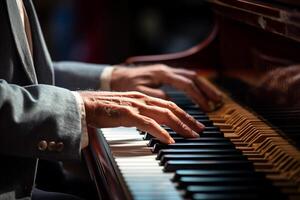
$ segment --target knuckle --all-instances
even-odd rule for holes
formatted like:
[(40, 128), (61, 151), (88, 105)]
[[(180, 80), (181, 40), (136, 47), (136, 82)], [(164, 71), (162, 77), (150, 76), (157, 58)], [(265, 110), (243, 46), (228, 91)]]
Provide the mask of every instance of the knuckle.
[(173, 112), (168, 109), (164, 109), (163, 112), (163, 119), (164, 123), (174, 121), (176, 121), (174, 117), (174, 116)]
[(189, 80), (187, 80), (184, 85), (183, 87), (187, 90), (192, 90), (194, 85), (193, 81)]
[(194, 86), (194, 82), (192, 80), (188, 80), (187, 83), (188, 88), (189, 87), (193, 87)]
[(145, 98), (146, 96), (146, 95), (138, 91), (134, 91), (130, 92), (130, 95), (134, 98)]
[(133, 114), (130, 108), (129, 110), (129, 107), (121, 107), (120, 109), (119, 107), (119, 112), (123, 113), (124, 114), (129, 115)]
[(134, 115), (138, 114), (138, 110), (136, 108), (129, 106), (123, 106), (125, 107), (121, 107), (119, 110), (119, 112), (120, 112), (127, 116), (136, 116)]
[(168, 66), (164, 64), (157, 64), (157, 66), (159, 69), (164, 70), (168, 69)]
[(190, 132), (190, 130), (186, 124), (184, 124), (181, 120), (180, 122), (180, 127), (186, 132)]
[(173, 110), (177, 110), (178, 108), (178, 107), (174, 102), (168, 101), (167, 104), (169, 108)]
[(144, 125), (152, 127), (154, 127), (156, 122), (154, 122), (156, 121), (151, 118), (144, 118), (143, 121)]
[(158, 71), (162, 72), (163, 73), (168, 73), (170, 69), (167, 65), (163, 64), (157, 64), (156, 66)]
[(168, 117), (169, 115), (170, 117), (170, 110), (169, 110), (165, 108), (163, 110), (162, 108), (162, 113), (163, 115)]

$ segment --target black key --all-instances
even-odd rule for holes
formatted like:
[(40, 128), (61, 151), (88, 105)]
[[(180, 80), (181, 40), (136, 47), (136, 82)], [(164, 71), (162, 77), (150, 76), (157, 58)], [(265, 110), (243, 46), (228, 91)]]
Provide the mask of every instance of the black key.
[(246, 185), (248, 186), (242, 185), (234, 185), (229, 186), (225, 185), (216, 185), (212, 186), (200, 185), (195, 185), (187, 186), (185, 189), (185, 197), (190, 197), (195, 194), (220, 194), (224, 195), (229, 194), (238, 194), (240, 195), (245, 194), (249, 194), (249, 193), (257, 195), (260, 199), (283, 199), (277, 197), (282, 197), (280, 194), (279, 196), (277, 191), (276, 193), (273, 188), (272, 185), (266, 185), (262, 187), (261, 186), (260, 184), (257, 185)]
[(207, 186), (191, 185), (193, 186), (189, 186), (185, 189), (187, 198), (188, 197), (191, 196), (196, 193), (219, 194), (233, 194), (250, 193), (248, 192), (257, 193), (259, 189), (257, 186), (216, 186)]
[(185, 169), (200, 169), (205, 170), (203, 169), (210, 170), (254, 170), (254, 168), (251, 162), (246, 160), (238, 161), (200, 161), (190, 160), (182, 161), (174, 160), (176, 161), (170, 160), (165, 163), (164, 167), (165, 171), (170, 172), (172, 172), (176, 170)]
[[(229, 140), (228, 138), (212, 137), (205, 137), (191, 138), (175, 137), (173, 137), (174, 141), (177, 143), (184, 143), (201, 142), (229, 142)], [(156, 138), (151, 138), (148, 144), (149, 147), (153, 147), (156, 143), (160, 143), (160, 141)]]
[(206, 119), (197, 119), (197, 121), (198, 121), (204, 125), (207, 126), (213, 126), (213, 121)]
[(197, 120), (209, 120), (209, 117), (205, 115), (190, 115)]
[(186, 148), (193, 149), (197, 149), (197, 148), (201, 149), (206, 148), (210, 149), (219, 148), (235, 148), (233, 144), (230, 142), (193, 142), (191, 143), (183, 143), (167, 144), (169, 145), (159, 143), (155, 144), (153, 148), (151, 149), (153, 153), (156, 153), (160, 151), (158, 150), (165, 149), (188, 149)]
[[(203, 137), (221, 137), (223, 138), (224, 136), (222, 132), (216, 131), (204, 131), (198, 134), (200, 135), (198, 136)], [(168, 131), (170, 136), (173, 137), (181, 137), (183, 136), (177, 133), (172, 130), (170, 130)]]
[[(204, 131), (198, 135), (200, 135), (200, 137), (215, 137), (224, 138), (223, 133), (216, 131)], [(183, 137), (179, 134), (178, 134), (172, 130), (170, 131), (169, 132), (170, 136), (174, 138), (175, 137)], [(154, 136), (153, 136), (149, 133), (145, 133), (144, 137), (142, 138), (145, 140), (151, 140), (149, 139), (154, 138)]]
[(198, 109), (190, 109), (186, 108), (185, 111), (186, 112), (191, 115), (206, 115), (206, 114)]
[(181, 148), (183, 149), (163, 149), (159, 151), (156, 159), (160, 160), (162, 156), (168, 154), (168, 155), (172, 154), (176, 155), (185, 154), (221, 154), (225, 155), (229, 154), (233, 155), (232, 154), (242, 155), (243, 154), (239, 151), (241, 150), (233, 149), (223, 149), (219, 148), (211, 149), (187, 149)]
[(173, 102), (176, 103), (179, 107), (184, 108), (185, 107), (189, 107), (193, 106), (193, 102), (189, 100), (177, 100)]
[(223, 185), (230, 186), (252, 186), (265, 184), (259, 178), (255, 177), (181, 177), (179, 180), (178, 184), (179, 188), (184, 188), (188, 186), (194, 185), (211, 186), (225, 186)]
[(181, 177), (221, 177), (219, 176), (226, 177), (254, 177), (254, 176), (263, 178), (264, 176), (264, 174), (249, 170), (177, 170), (173, 178), (174, 181), (178, 181)]
[(206, 126), (204, 130), (205, 131), (220, 131), (219, 127), (213, 126), (209, 126), (211, 127)]
[(151, 134), (147, 133), (146, 133), (143, 138), (143, 140), (151, 140), (149, 139), (154, 138)]
[(165, 154), (167, 155), (162, 156), (160, 164), (163, 165), (168, 161), (173, 160), (171, 161), (178, 160), (182, 161), (187, 160), (195, 160), (199, 161), (204, 160), (209, 161), (207, 160), (215, 161), (234, 160), (247, 160), (247, 157), (242, 155), (232, 155), (214, 154), (208, 154), (204, 155), (194, 154), (191, 155), (187, 154), (175, 155), (171, 155)]
[(224, 137), (224, 134), (222, 132), (218, 131), (210, 131), (204, 130), (203, 132), (199, 133), (200, 137)]
[[(206, 130), (206, 128), (203, 132), (199, 133), (200, 137), (223, 137), (223, 133), (217, 130)], [(169, 133), (171, 136), (172, 137), (183, 137), (179, 134), (178, 134), (171, 129), (169, 128), (165, 128)], [(151, 138), (155, 138), (152, 135), (146, 132), (141, 132), (141, 134), (145, 134), (144, 135), (143, 139), (146, 140), (150, 140)]]
[(197, 111), (201, 113), (204, 113), (199, 107), (198, 105), (194, 104), (191, 105), (190, 104), (186, 105), (180, 106), (182, 109), (186, 111), (186, 110), (191, 112), (192, 111)]
[(203, 194), (196, 194), (192, 196), (192, 199), (195, 200), (228, 200), (241, 199), (246, 200), (255, 199), (259, 199), (257, 195), (249, 193), (245, 194), (210, 194), (205, 193)]
[[(210, 135), (208, 136), (215, 135), (222, 135), (223, 137), (223, 133), (219, 131), (212, 131), (204, 130), (204, 131), (199, 133), (199, 135), (203, 136)], [(166, 129), (170, 135), (176, 136), (180, 136), (180, 135), (171, 129), (170, 128), (166, 128)], [(176, 135), (177, 134), (179, 135)]]

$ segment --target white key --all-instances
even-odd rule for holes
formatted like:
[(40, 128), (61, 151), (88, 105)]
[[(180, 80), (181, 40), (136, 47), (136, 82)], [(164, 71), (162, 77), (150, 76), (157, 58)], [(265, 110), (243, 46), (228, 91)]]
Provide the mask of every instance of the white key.
[(155, 159), (156, 155), (152, 153), (150, 149), (147, 145), (148, 141), (143, 140), (143, 136), (134, 128), (128, 128), (122, 127), (120, 128), (110, 128), (102, 129), (103, 134), (109, 145), (115, 161), (135, 200), (151, 200), (155, 199), (164, 200), (177, 200), (182, 199), (180, 193), (176, 190), (174, 185), (171, 180), (174, 174), (163, 172), (163, 166), (159, 166), (159, 161)]

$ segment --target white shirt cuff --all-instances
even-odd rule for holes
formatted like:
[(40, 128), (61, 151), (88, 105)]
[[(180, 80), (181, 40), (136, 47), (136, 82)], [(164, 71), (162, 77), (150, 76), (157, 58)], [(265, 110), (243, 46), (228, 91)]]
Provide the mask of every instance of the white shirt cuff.
[(81, 149), (82, 149), (88, 146), (89, 141), (88, 136), (88, 134), (86, 122), (86, 115), (84, 103), (82, 98), (79, 94), (78, 92), (72, 91), (72, 93), (74, 96), (76, 100), (78, 106), (79, 112), (80, 110), (81, 124), (81, 130), (82, 132), (80, 145)]
[(115, 68), (116, 67), (105, 67), (103, 71), (100, 76), (100, 88), (98, 89), (106, 91), (111, 91), (111, 81), (112, 73)]

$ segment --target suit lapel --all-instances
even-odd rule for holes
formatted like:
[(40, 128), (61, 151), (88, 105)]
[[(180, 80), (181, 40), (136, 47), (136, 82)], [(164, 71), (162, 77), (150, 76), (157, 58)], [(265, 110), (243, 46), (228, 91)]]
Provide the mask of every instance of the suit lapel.
[(19, 11), (17, 5), (16, 0), (6, 0), (11, 28), (16, 46), (18, 52), (23, 66), (26, 73), (32, 82), (33, 84), (37, 84), (37, 79), (31, 54), (28, 45), (26, 37), (26, 34), (22, 24), (20, 16), (18, 15)]
[(53, 75), (54, 74), (52, 66), (52, 61), (47, 48), (43, 35), (35, 9), (33, 4), (31, 0), (23, 0), (28, 16), (30, 23), (32, 35), (33, 45), (33, 52), (34, 62), (37, 67), (35, 69), (39, 83), (48, 84), (54, 84)]

